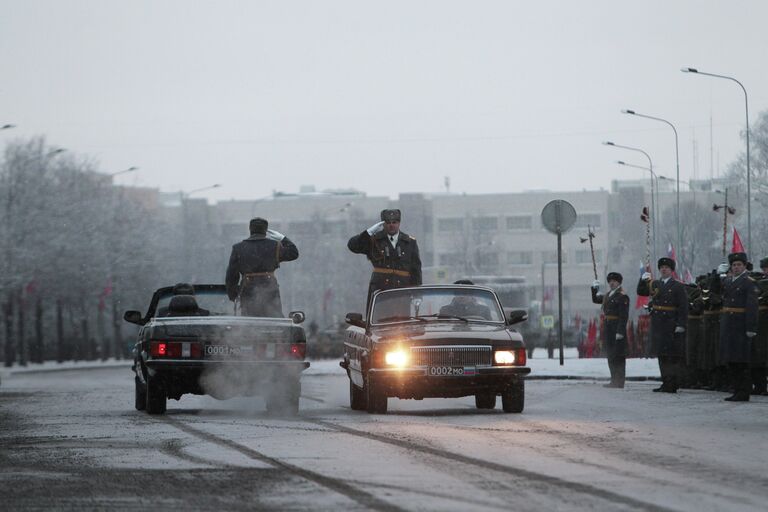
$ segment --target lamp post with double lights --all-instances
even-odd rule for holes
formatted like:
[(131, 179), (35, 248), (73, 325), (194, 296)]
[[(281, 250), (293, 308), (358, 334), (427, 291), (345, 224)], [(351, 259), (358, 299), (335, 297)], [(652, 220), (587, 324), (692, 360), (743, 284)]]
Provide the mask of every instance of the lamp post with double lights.
[(665, 119), (649, 115), (641, 114), (633, 110), (625, 109), (621, 113), (635, 116), (662, 122), (670, 126), (674, 132), (675, 140), (676, 166), (676, 214), (677, 236), (677, 242), (678, 250), (681, 251), (681, 235), (680, 212), (680, 190), (679, 147), (679, 140), (677, 130), (673, 123)]
[(750, 141), (749, 134), (750, 130), (749, 123), (748, 95), (744, 85), (734, 77), (700, 71), (695, 68), (685, 67), (680, 69), (682, 72), (730, 80), (738, 84), (741, 88), (744, 94), (745, 104), (746, 154), (747, 201), (747, 253), (751, 248), (751, 182), (750, 159)]
[[(657, 228), (657, 220), (659, 205), (658, 199), (659, 189), (658, 182), (659, 176), (655, 173), (651, 167), (648, 167), (631, 164), (618, 160), (616, 163), (623, 166), (645, 170), (649, 172), (651, 177), (650, 184), (651, 182), (651, 216), (652, 214), (651, 224), (653, 231), (653, 259), (656, 260), (657, 256), (657, 240), (656, 236)], [(655, 188), (654, 185), (654, 180), (655, 182)]]

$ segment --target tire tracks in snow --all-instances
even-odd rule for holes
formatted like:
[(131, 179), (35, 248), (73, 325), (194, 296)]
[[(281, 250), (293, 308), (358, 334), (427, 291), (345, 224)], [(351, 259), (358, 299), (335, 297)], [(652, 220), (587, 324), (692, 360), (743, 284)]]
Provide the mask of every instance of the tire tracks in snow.
[(188, 434), (208, 442), (236, 451), (253, 459), (283, 470), (320, 485), (346, 497), (369, 509), (384, 512), (402, 512), (404, 509), (380, 499), (372, 494), (351, 485), (345, 481), (327, 476), (296, 466), (266, 455), (258, 451), (231, 440), (210, 433), (199, 429), (179, 420), (165, 416), (160, 418), (166, 423)]
[(413, 451), (508, 475), (514, 477), (567, 490), (588, 496), (600, 498), (612, 504), (618, 504), (640, 510), (671, 512), (675, 510), (586, 484), (570, 481), (520, 468), (505, 465), (414, 442), (383, 435), (358, 430), (323, 420), (312, 420), (304, 417), (304, 421), (310, 421), (326, 427), (332, 431), (359, 437), (403, 448), (408, 451)]

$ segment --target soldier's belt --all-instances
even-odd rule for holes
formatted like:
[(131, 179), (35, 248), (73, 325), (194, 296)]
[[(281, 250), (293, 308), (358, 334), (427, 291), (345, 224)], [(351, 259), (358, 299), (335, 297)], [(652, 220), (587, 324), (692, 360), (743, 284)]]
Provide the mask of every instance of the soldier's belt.
[(768, 305), (762, 305), (758, 307), (759, 312), (760, 311), (764, 311), (768, 310)]
[(721, 310), (722, 313), (746, 313), (746, 308), (736, 307), (723, 307)]
[(720, 314), (721, 311), (718, 309), (716, 310), (707, 310), (703, 313), (705, 316), (716, 315)]
[(396, 275), (402, 277), (410, 277), (410, 272), (403, 270), (392, 269), (386, 268), (374, 267), (373, 270), (374, 273), (387, 274), (391, 274)]
[(700, 315), (688, 315), (688, 319), (702, 319), (702, 316)]
[(605, 315), (605, 320), (619, 320), (619, 316), (613, 315)]
[(678, 308), (674, 306), (661, 306), (653, 305), (652, 308), (655, 311), (674, 312), (678, 310)]
[(248, 273), (244, 274), (244, 278), (247, 279), (251, 279), (259, 277), (270, 277), (274, 275), (274, 273), (272, 272), (260, 272), (258, 273)]

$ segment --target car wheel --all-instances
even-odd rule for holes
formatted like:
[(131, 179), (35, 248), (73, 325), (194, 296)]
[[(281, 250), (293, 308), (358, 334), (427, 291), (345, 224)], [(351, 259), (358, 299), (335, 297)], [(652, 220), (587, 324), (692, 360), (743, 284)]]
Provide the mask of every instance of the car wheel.
[(502, 393), (502, 407), (505, 413), (521, 413), (524, 408), (524, 400), (525, 390), (524, 381), (520, 380), (508, 386)]
[(483, 392), (475, 394), (475, 404), (478, 409), (494, 409), (496, 405), (496, 392)]
[(136, 375), (135, 380), (135, 406), (136, 410), (141, 411), (145, 410), (147, 405), (147, 397), (146, 390), (145, 386), (141, 383), (138, 377)]
[(155, 378), (147, 377), (146, 382), (146, 411), (150, 414), (164, 414), (166, 410), (167, 399), (163, 385), (159, 380)]
[(276, 415), (293, 416), (297, 415), (299, 411), (299, 403), (301, 392), (301, 385), (299, 381), (291, 383), (276, 384), (267, 396), (266, 405), (268, 413)]
[(367, 410), (366, 391), (367, 390), (357, 387), (350, 378), (349, 384), (350, 406), (352, 410)]
[(366, 383), (365, 387), (366, 395), (366, 405), (368, 413), (377, 414), (384, 414), (387, 412), (388, 398), (381, 390), (377, 388), (376, 384), (366, 377)]

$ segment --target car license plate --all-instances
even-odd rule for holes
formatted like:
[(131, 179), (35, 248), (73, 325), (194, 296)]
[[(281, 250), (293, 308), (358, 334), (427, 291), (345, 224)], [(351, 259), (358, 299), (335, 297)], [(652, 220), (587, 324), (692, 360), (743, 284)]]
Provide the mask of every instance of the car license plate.
[[(435, 367), (429, 367), (429, 376), (463, 376), (467, 374), (467, 368), (463, 367), (439, 366)], [(474, 368), (472, 368), (471, 374), (474, 374)]]
[(253, 347), (245, 346), (216, 345), (215, 345), (205, 345), (205, 355), (214, 357), (221, 356), (239, 356), (251, 354), (253, 351)]

